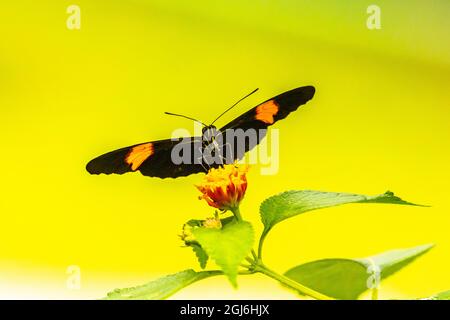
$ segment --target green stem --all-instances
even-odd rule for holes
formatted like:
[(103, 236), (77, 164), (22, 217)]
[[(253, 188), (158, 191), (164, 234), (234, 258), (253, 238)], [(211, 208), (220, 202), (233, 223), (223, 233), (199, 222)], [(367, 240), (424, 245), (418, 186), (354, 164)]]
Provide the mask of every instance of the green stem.
[(252, 249), (251, 252), (252, 255), (254, 260), (257, 261), (258, 260), (258, 256), (257, 256), (255, 251)]
[(264, 229), (264, 230), (261, 235), (259, 240), (258, 251), (258, 259), (261, 260), (262, 260), (262, 254), (263, 246), (264, 242), (269, 230)]
[[(219, 270), (208, 270), (206, 271), (200, 271), (203, 272), (208, 275), (206, 276), (208, 277), (212, 276), (225, 275), (225, 274), (223, 271)], [(251, 275), (255, 273), (255, 271), (245, 270), (237, 272), (240, 275)]]
[(239, 207), (235, 207), (230, 209), (235, 217), (237, 221), (242, 221), (242, 218)]
[[(289, 278), (279, 274), (267, 268), (262, 262), (262, 250), (264, 241), (269, 231), (265, 229), (260, 237), (257, 255), (253, 249), (251, 251), (254, 260), (248, 257), (245, 259), (252, 264), (253, 268), (252, 270), (249, 270), (247, 274), (251, 274), (257, 272), (264, 274), (270, 277), (291, 288), (311, 297), (315, 299), (322, 300), (333, 300), (333, 298), (327, 296), (305, 286)], [(239, 207), (235, 207), (230, 209), (235, 217), (237, 221), (242, 221), (242, 218)]]
[(244, 259), (250, 263), (250, 264), (254, 264), (254, 260), (249, 257), (247, 257)]
[(239, 271), (238, 274), (241, 275), (251, 275), (255, 273), (255, 271), (247, 270), (249, 271), (245, 270), (243, 271)]
[(269, 269), (261, 264), (257, 264), (254, 269), (255, 271), (266, 275), (274, 279), (287, 286), (315, 299), (320, 300), (335, 300), (330, 297), (320, 293), (301, 284), (283, 275), (281, 275)]

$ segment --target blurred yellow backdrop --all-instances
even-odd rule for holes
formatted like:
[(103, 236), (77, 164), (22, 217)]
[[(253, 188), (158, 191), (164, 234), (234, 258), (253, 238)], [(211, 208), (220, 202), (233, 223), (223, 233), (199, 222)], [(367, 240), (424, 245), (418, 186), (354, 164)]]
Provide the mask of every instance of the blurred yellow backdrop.
[[(278, 225), (266, 239), (265, 262), (280, 273), (299, 263), (327, 257), (363, 257), (390, 249), (435, 242), (436, 248), (382, 284), (381, 298), (421, 297), (450, 288), (450, 251), (448, 190), (450, 154), (450, 52), (449, 1), (375, 1), (381, 9), (381, 30), (368, 30), (366, 8), (374, 1), (181, 1), (145, 0), (3, 1), (0, 7), (0, 134), (2, 141), (0, 164), (2, 168), (0, 207), (0, 298), (100, 298), (110, 289), (144, 283), (161, 275), (197, 266), (191, 250), (182, 248), (178, 235), (185, 220), (209, 216), (212, 210), (197, 199), (198, 191), (192, 186), (200, 180), (200, 174), (170, 181), (133, 174), (121, 176), (91, 176), (83, 169), (88, 160), (104, 152), (135, 143), (169, 137), (173, 129), (192, 126), (187, 120), (165, 116), (162, 111), (180, 112), (208, 122), (243, 95), (257, 87), (261, 90), (221, 119), (221, 125), (265, 99), (297, 86), (315, 85), (317, 94), (310, 103), (274, 126), (280, 130), (280, 172), (275, 176), (261, 176), (256, 165), (249, 174), (249, 189), (241, 209), (245, 218), (253, 222), (260, 233), (258, 206), (268, 196), (289, 189), (310, 189), (375, 194), (390, 190), (409, 201), (433, 205), (429, 208), (374, 205), (352, 205), (309, 213)], [(241, 278), (239, 291), (233, 290), (225, 278), (207, 279), (177, 294), (173, 298), (297, 298), (267, 277)], [(81, 30), (68, 30), (66, 8), (74, 3), (81, 8)], [(81, 289), (68, 290), (66, 269), (73, 264), (81, 269)]]

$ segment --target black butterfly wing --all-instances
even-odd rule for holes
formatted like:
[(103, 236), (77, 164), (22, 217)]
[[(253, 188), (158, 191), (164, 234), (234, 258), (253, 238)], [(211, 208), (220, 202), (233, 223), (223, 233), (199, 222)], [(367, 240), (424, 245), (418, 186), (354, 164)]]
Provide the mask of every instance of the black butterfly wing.
[(292, 112), (297, 110), (299, 106), (304, 104), (313, 98), (316, 89), (312, 86), (304, 86), (285, 92), (262, 103), (246, 112), (223, 127), (221, 131), (240, 128), (244, 130), (251, 128), (257, 129), (266, 128), (274, 123), (287, 117)]
[[(170, 177), (175, 178), (201, 172), (207, 172), (207, 167), (219, 167), (217, 163), (205, 165), (202, 157), (200, 163), (197, 158), (197, 151), (202, 150), (202, 137), (193, 137), (189, 138), (170, 139), (144, 143), (122, 148), (102, 155), (90, 161), (86, 167), (87, 171), (92, 174), (121, 174), (138, 171), (147, 176), (165, 178)], [(279, 95), (260, 104), (229, 123), (220, 130), (220, 134), (224, 137), (224, 143), (232, 142), (233, 148), (230, 161), (225, 161), (228, 163), (243, 157), (245, 153), (257, 145), (265, 137), (265, 132), (258, 129), (265, 129), (277, 121), (285, 118), (290, 113), (296, 110), (300, 105), (304, 104), (314, 96), (315, 90), (311, 85), (294, 89)], [(236, 148), (236, 141), (226, 141), (227, 131), (238, 129), (245, 131), (249, 129), (255, 129), (256, 139), (246, 139), (244, 148)], [(172, 152), (175, 147), (185, 146), (184, 151), (189, 152), (188, 160), (176, 164), (172, 158)]]
[[(291, 112), (295, 111), (302, 105), (312, 99), (315, 93), (315, 88), (312, 86), (304, 86), (285, 92), (262, 103), (243, 114), (220, 129), (224, 142), (234, 146), (233, 154), (234, 160), (242, 159), (245, 153), (254, 148), (265, 137), (266, 131), (261, 129), (266, 129), (274, 123), (287, 117)], [(252, 128), (256, 131), (251, 131), (255, 137), (252, 139), (246, 139), (244, 148), (237, 148), (238, 141), (227, 141), (227, 130), (237, 130), (239, 129), (245, 131)]]
[[(145, 176), (164, 178), (170, 177), (175, 178), (201, 172), (206, 172), (205, 166), (195, 161), (196, 149), (201, 147), (201, 137), (190, 137), (192, 138), (168, 139), (138, 144), (113, 151), (100, 156), (90, 161), (86, 167), (87, 171), (91, 174), (121, 174), (138, 171)], [(190, 160), (183, 163), (174, 163), (172, 156), (172, 151), (175, 146), (184, 146), (180, 149), (190, 152), (189, 156)], [(183, 157), (183, 151), (176, 154)]]

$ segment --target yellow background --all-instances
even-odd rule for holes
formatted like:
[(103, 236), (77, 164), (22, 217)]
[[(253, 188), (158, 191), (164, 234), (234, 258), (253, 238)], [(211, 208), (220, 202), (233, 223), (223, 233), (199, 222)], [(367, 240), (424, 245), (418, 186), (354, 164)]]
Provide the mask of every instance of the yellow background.
[[(198, 199), (194, 184), (200, 182), (201, 174), (174, 180), (151, 179), (134, 173), (122, 176), (90, 176), (83, 167), (93, 156), (134, 143), (169, 137), (173, 129), (192, 126), (187, 120), (165, 116), (162, 111), (180, 112), (208, 122), (243, 95), (257, 87), (261, 90), (221, 119), (219, 126), (265, 99), (297, 86), (314, 85), (317, 91), (312, 101), (274, 127), (280, 129), (280, 172), (274, 176), (261, 176), (257, 165), (250, 170), (248, 192), (241, 209), (245, 218), (253, 222), (260, 233), (258, 206), (268, 196), (291, 188), (378, 194), (390, 189), (404, 199), (433, 206), (425, 208), (379, 205), (351, 205), (306, 214), (276, 226), (266, 241), (265, 254), (266, 264), (281, 272), (300, 263), (327, 257), (363, 257), (390, 249), (435, 242), (436, 248), (382, 284), (381, 298), (421, 297), (450, 288), (449, 173), (450, 21), (449, 1), (375, 1), (381, 8), (382, 30), (366, 29), (366, 7), (374, 1), (170, 1), (137, 0), (133, 1), (2, 1), (0, 8), (0, 132), (1, 142), (0, 245), (0, 298), (99, 298), (111, 289), (143, 283), (162, 275), (197, 266), (191, 250), (182, 248), (178, 235), (185, 220), (209, 216), (213, 211)], [(183, 290), (173, 298), (296, 298), (270, 279), (256, 276), (239, 279), (240, 290), (234, 291), (225, 278), (208, 279)], [(81, 30), (66, 29), (67, 7), (75, 3), (81, 7)], [(66, 289), (67, 266), (78, 265), (81, 269), (81, 290)]]

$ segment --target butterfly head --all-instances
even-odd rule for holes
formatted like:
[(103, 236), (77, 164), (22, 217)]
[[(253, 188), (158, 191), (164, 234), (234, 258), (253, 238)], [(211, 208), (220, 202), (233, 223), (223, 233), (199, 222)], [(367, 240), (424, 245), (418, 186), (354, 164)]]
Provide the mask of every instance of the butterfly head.
[(220, 133), (218, 129), (213, 125), (208, 125), (210, 126), (204, 126), (202, 129), (202, 135), (203, 141), (207, 142), (211, 142), (215, 140), (216, 136)]

